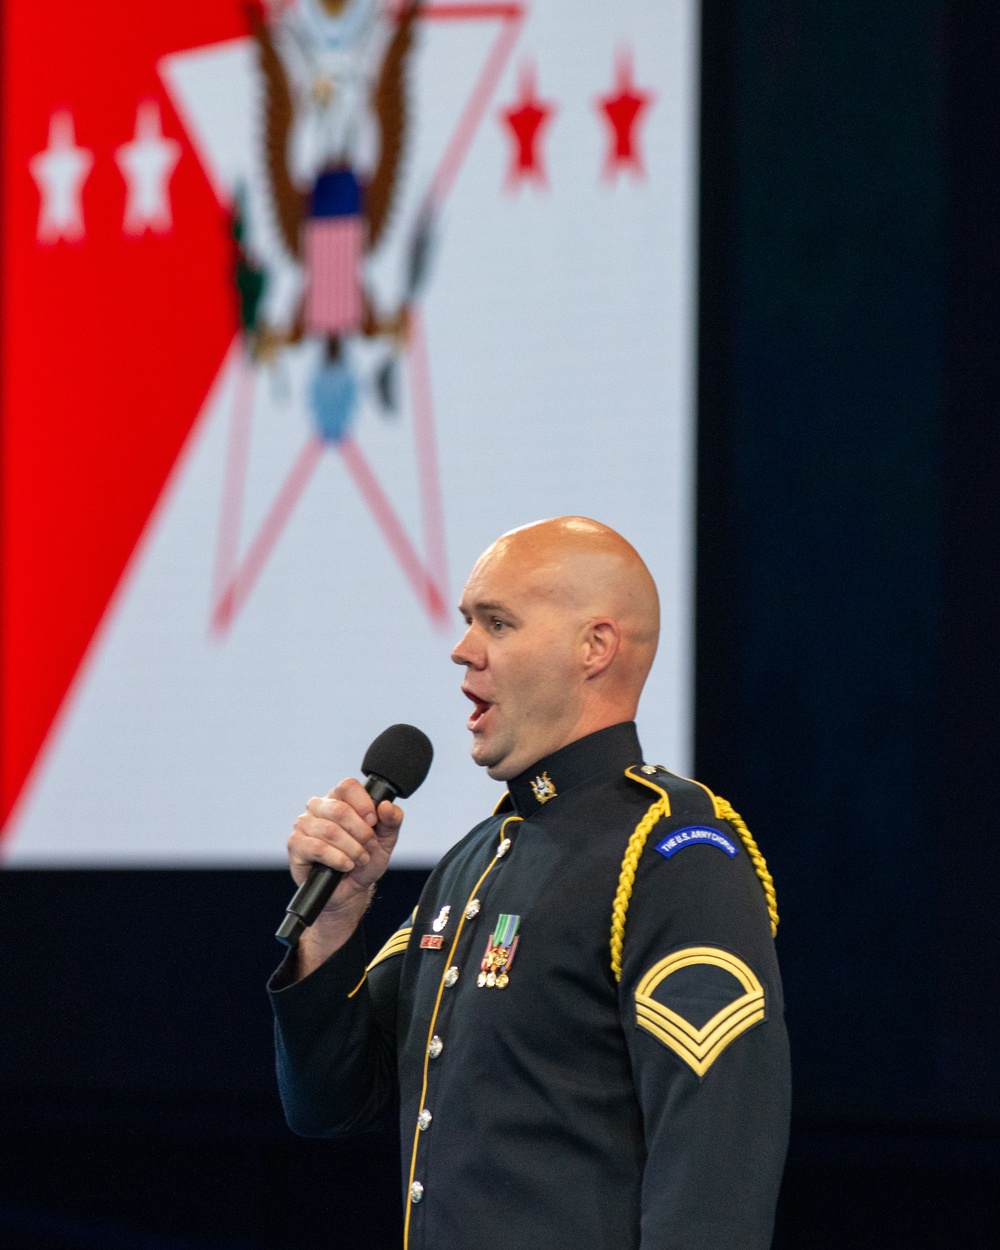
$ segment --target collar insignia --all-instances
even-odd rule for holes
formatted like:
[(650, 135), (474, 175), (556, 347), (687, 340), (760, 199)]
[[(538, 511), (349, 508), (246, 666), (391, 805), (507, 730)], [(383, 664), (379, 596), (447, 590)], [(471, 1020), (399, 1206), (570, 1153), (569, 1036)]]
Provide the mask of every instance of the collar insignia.
[(545, 771), (540, 776), (536, 776), (531, 782), (531, 787), (536, 799), (540, 804), (544, 804), (557, 795), (556, 787)]
[(440, 933), (446, 928), (451, 910), (451, 906), (447, 903), (441, 909), (438, 915), (432, 923), (432, 927), (435, 933)]
[(477, 981), (478, 987), (506, 988), (509, 981), (509, 971), (512, 965), (519, 939), (517, 935), (520, 919), (520, 915), (510, 914), (500, 914), (494, 930), (488, 942)]

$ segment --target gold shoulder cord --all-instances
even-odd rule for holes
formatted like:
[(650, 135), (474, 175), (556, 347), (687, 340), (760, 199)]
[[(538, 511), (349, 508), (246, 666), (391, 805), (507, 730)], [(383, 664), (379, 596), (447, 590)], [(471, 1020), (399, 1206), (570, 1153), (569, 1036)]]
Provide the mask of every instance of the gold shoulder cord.
[(622, 979), (622, 956), (626, 918), (639, 859), (649, 834), (661, 817), (669, 814), (669, 802), (665, 795), (653, 803), (635, 829), (629, 840), (623, 860), (612, 912), (611, 939), (611, 967), (617, 983)]
[[(626, 918), (639, 859), (651, 831), (662, 817), (670, 814), (669, 800), (665, 792), (651, 783), (629, 773), (633, 780), (639, 781), (660, 792), (661, 797), (650, 806), (630, 837), (622, 863), (617, 890), (613, 904), (610, 947), (611, 955), (611, 966), (616, 982), (620, 982), (622, 975), (622, 957)], [(779, 920), (774, 883), (764, 858), (744, 821), (728, 802), (704, 788), (712, 799), (717, 818), (728, 822), (737, 832), (747, 851), (763, 889), (771, 925), (772, 936), (776, 935)]]
[(776, 936), (779, 920), (774, 882), (765, 860), (745, 822), (726, 800), (718, 796), (713, 796), (719, 818), (728, 821), (738, 833), (747, 851), (763, 889), (770, 919), (772, 936)]

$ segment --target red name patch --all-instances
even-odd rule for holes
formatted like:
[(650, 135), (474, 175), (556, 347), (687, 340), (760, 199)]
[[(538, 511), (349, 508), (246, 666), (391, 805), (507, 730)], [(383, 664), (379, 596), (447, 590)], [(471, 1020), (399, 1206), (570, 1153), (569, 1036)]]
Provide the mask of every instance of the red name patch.
[(421, 938), (420, 945), (422, 949), (433, 949), (438, 950), (442, 949), (444, 942), (443, 936), (437, 935), (425, 935)]

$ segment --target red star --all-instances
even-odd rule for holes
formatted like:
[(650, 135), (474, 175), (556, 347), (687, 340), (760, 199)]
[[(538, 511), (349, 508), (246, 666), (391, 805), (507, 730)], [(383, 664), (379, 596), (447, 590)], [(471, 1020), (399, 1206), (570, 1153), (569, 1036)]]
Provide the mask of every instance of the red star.
[(533, 179), (544, 186), (548, 184), (539, 148), (541, 133), (556, 111), (554, 104), (539, 99), (535, 93), (535, 70), (532, 64), (524, 64), (519, 77), (519, 97), (514, 107), (501, 110), (501, 117), (509, 128), (514, 144), (507, 180), (510, 187), (523, 180)]
[(603, 175), (610, 180), (619, 170), (628, 169), (640, 177), (646, 176), (634, 127), (655, 98), (654, 94), (637, 89), (632, 78), (632, 58), (630, 52), (620, 53), (617, 61), (614, 94), (597, 97), (597, 106), (606, 118), (611, 129), (610, 142)]

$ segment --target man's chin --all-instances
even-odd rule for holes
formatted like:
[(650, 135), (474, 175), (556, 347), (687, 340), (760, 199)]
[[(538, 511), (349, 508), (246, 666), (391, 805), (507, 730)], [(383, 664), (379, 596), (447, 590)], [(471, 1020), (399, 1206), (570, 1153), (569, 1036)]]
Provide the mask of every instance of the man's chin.
[(504, 766), (508, 753), (495, 744), (491, 746), (481, 738), (474, 738), (470, 754), (474, 763), (483, 768), (492, 779), (502, 781), (506, 780), (514, 774), (508, 771)]

